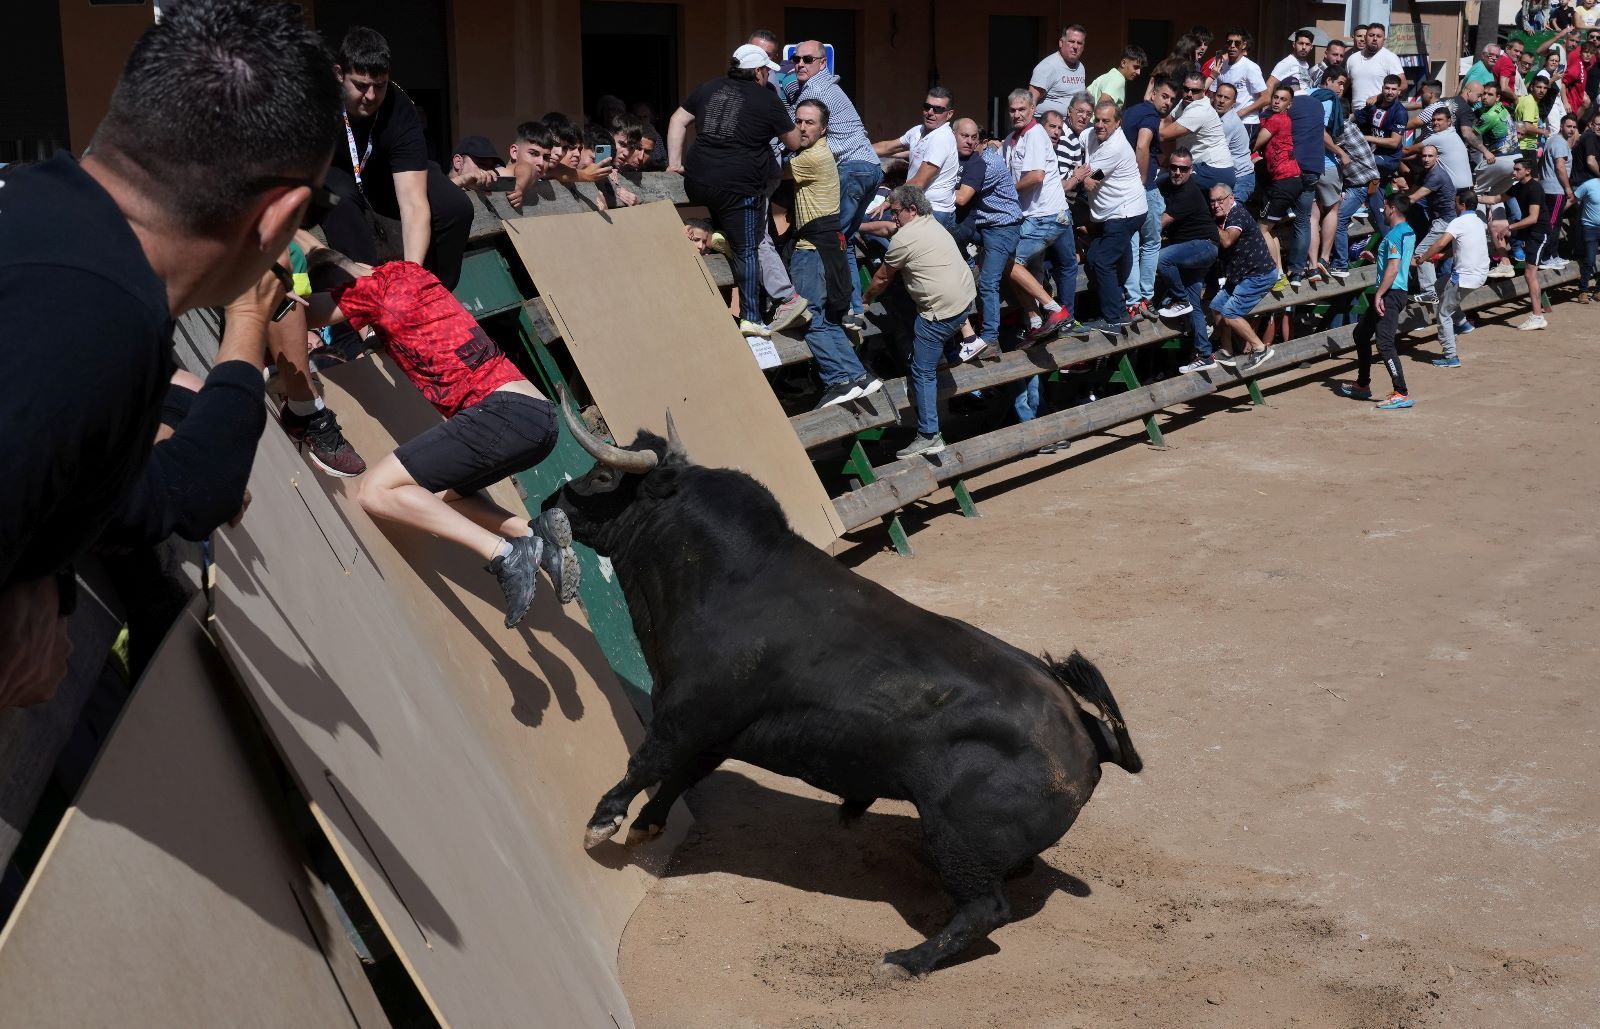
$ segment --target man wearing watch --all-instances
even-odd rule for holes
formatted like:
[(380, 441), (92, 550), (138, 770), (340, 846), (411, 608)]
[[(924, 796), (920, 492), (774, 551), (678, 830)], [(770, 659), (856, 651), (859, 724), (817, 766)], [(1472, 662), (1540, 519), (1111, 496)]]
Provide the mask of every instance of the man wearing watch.
[(421, 120), (410, 98), (390, 81), (391, 53), (385, 38), (371, 28), (352, 26), (341, 43), (335, 69), (344, 97), (341, 139), (336, 148), (326, 184), (342, 200), (323, 222), (330, 246), (365, 264), (379, 263), (379, 232), (371, 217), (372, 212), (401, 222), (399, 250), (404, 259), (424, 266), (452, 290), (457, 283), (473, 216), (472, 201), (436, 166), (428, 162)]

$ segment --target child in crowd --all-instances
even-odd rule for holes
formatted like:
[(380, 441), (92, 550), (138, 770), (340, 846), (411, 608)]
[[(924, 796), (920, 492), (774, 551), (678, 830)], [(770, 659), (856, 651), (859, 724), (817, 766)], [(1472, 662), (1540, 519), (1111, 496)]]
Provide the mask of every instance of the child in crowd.
[(397, 448), (367, 471), (356, 499), (369, 515), (405, 524), (466, 547), (485, 557), (505, 596), (505, 625), (512, 628), (523, 619), (535, 595), (538, 569), (544, 567), (564, 604), (576, 598), (580, 572), (567, 517), (555, 507), (532, 519), (501, 509), (480, 492), (503, 478), (535, 466), (552, 452), (558, 435), (554, 406), (529, 383), (441, 282), (418, 264), (398, 260), (373, 268), (324, 247), (309, 253), (312, 323), (346, 321), (359, 332), (369, 326), (397, 365), (446, 420)]
[(1354, 331), (1358, 362), (1357, 381), (1340, 385), (1340, 394), (1353, 399), (1371, 400), (1372, 340), (1376, 337), (1380, 357), (1392, 381), (1393, 393), (1376, 407), (1383, 410), (1407, 409), (1414, 406), (1397, 356), (1396, 339), (1399, 317), (1409, 302), (1410, 273), (1417, 236), (1407, 221), (1411, 205), (1410, 197), (1396, 192), (1385, 201), (1385, 215), (1389, 228), (1378, 248), (1377, 261), (1382, 270), (1372, 305)]

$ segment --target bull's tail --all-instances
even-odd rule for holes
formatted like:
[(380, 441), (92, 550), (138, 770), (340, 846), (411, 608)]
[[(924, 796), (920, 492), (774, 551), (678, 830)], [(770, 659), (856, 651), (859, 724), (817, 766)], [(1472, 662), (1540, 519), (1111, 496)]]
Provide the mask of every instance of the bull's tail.
[(1142, 771), (1142, 760), (1133, 745), (1116, 700), (1098, 668), (1075, 649), (1065, 662), (1054, 661), (1047, 652), (1042, 658), (1058, 682), (1076, 699), (1093, 706), (1098, 712), (1098, 716), (1079, 705), (1080, 715), (1095, 745), (1102, 763), (1114, 763), (1130, 773)]

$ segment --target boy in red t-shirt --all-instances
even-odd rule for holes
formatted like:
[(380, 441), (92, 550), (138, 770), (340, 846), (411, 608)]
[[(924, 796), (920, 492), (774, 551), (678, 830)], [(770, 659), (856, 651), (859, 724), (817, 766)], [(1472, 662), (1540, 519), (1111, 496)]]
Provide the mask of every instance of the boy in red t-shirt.
[(359, 332), (369, 326), (397, 365), (446, 420), (402, 445), (368, 470), (356, 499), (370, 516), (399, 522), (468, 547), (487, 559), (505, 594), (506, 627), (514, 627), (525, 615), (535, 595), (539, 567), (548, 573), (564, 604), (577, 597), (580, 572), (566, 515), (554, 507), (533, 520), (501, 509), (479, 492), (505, 477), (537, 465), (554, 450), (558, 432), (554, 407), (518, 370), (439, 280), (417, 264), (398, 260), (373, 268), (324, 247), (308, 255), (312, 285), (311, 316), (314, 324), (344, 320)]
[(1294, 157), (1292, 121), (1288, 112), (1294, 98), (1294, 91), (1285, 85), (1274, 88), (1270, 103), (1270, 113), (1262, 118), (1254, 146), (1257, 151), (1263, 151), (1268, 181), (1261, 223), (1261, 229), (1274, 260), (1281, 269), (1283, 265), (1275, 230), (1278, 224), (1288, 218), (1295, 208), (1303, 188), (1300, 168)]

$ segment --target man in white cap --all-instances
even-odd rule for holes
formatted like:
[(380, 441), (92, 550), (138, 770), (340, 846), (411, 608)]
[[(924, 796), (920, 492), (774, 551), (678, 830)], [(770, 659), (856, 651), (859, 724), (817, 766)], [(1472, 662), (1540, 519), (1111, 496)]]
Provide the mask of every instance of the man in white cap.
[[(726, 77), (708, 81), (693, 91), (671, 117), (667, 135), (668, 171), (684, 174), (686, 192), (691, 202), (708, 208), (713, 226), (728, 240), (741, 306), (740, 330), (746, 335), (769, 336), (771, 330), (760, 318), (760, 279), (757, 252), (765, 228), (767, 186), (779, 174), (770, 141), (775, 137), (792, 151), (801, 148), (800, 135), (778, 96), (768, 86), (771, 73), (779, 68), (759, 45), (745, 44), (734, 51)], [(685, 157), (685, 137), (690, 124), (697, 126), (695, 144)]]

